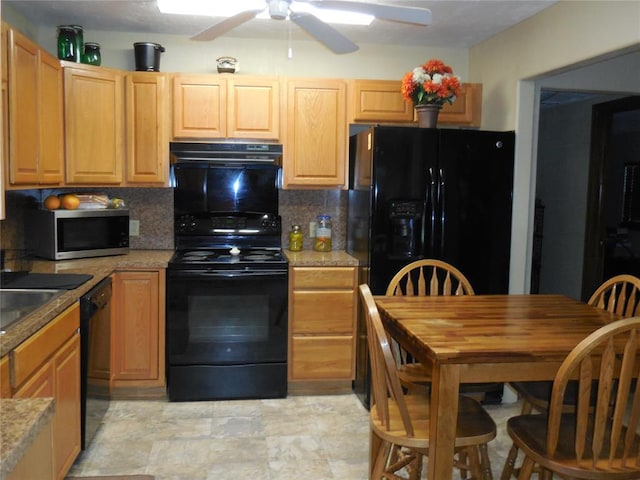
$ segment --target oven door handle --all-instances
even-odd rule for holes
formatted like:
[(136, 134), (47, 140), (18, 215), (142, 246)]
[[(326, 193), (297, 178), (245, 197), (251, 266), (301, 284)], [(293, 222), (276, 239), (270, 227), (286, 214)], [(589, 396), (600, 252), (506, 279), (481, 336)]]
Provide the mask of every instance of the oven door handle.
[(181, 270), (177, 271), (171, 271), (170, 275), (175, 278), (186, 277), (191, 277), (195, 276), (204, 277), (233, 278), (264, 277), (284, 276), (287, 274), (287, 270), (258, 270), (254, 271), (232, 270)]

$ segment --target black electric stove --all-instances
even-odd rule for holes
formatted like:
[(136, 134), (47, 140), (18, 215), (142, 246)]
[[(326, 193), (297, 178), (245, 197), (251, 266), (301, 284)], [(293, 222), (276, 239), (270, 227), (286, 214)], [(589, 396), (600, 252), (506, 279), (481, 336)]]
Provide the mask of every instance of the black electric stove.
[[(281, 249), (281, 220), (278, 212), (279, 166), (249, 159), (209, 158), (209, 146), (203, 145), (198, 156), (191, 151), (201, 147), (197, 144), (189, 144), (189, 154), (172, 166), (172, 176), (174, 187), (174, 232), (175, 252), (167, 267), (167, 297), (166, 336), (168, 395), (170, 401), (184, 401), (249, 398), (277, 398), (287, 396), (288, 299), (288, 262)], [(182, 152), (184, 145), (171, 144), (174, 156)], [(245, 155), (246, 146), (235, 145), (239, 155)]]

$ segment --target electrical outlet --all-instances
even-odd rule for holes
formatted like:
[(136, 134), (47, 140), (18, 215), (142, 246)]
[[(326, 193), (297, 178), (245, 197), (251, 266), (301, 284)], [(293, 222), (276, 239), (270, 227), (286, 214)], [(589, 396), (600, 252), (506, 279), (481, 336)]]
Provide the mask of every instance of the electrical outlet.
[(140, 224), (139, 220), (130, 220), (129, 223), (129, 232), (130, 236), (139, 236), (139, 232)]

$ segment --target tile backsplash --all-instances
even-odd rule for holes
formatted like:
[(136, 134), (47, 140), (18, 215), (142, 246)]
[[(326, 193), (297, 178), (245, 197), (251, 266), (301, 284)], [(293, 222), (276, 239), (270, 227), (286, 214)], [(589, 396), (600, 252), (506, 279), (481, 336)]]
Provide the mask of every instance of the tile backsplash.
[[(37, 208), (48, 195), (71, 192), (82, 193), (98, 193), (105, 194), (112, 198), (122, 198), (130, 210), (131, 220), (138, 220), (140, 225), (140, 235), (130, 237), (130, 245), (132, 249), (173, 249), (173, 190), (169, 188), (111, 188), (89, 189), (79, 188), (77, 189), (46, 189), (11, 191), (6, 191), (6, 219), (0, 222), (0, 247), (8, 252), (7, 257), (26, 250), (24, 228), (30, 210)], [(324, 214), (330, 215), (332, 220), (333, 250), (344, 250), (346, 243), (347, 192), (340, 190), (279, 190), (279, 208), (283, 228), (282, 244), (283, 248), (288, 248), (288, 233), (292, 224), (301, 224), (304, 234), (304, 249), (312, 249), (312, 242), (309, 236), (309, 222), (316, 220), (317, 215)]]

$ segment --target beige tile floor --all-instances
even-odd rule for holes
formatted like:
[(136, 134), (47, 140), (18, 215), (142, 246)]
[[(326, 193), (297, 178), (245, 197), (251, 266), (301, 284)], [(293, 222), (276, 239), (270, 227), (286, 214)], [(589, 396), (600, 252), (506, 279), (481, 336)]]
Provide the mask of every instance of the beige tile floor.
[[(113, 401), (102, 426), (89, 448), (80, 455), (69, 474), (78, 476), (152, 473), (157, 480), (276, 480), (332, 480), (366, 480), (368, 464), (368, 413), (353, 394), (327, 396), (291, 396), (285, 399), (205, 402)], [(519, 404), (487, 405), (498, 427), (498, 436), (489, 445), (494, 478), (498, 479), (510, 444), (504, 426), (507, 418), (519, 412)]]

